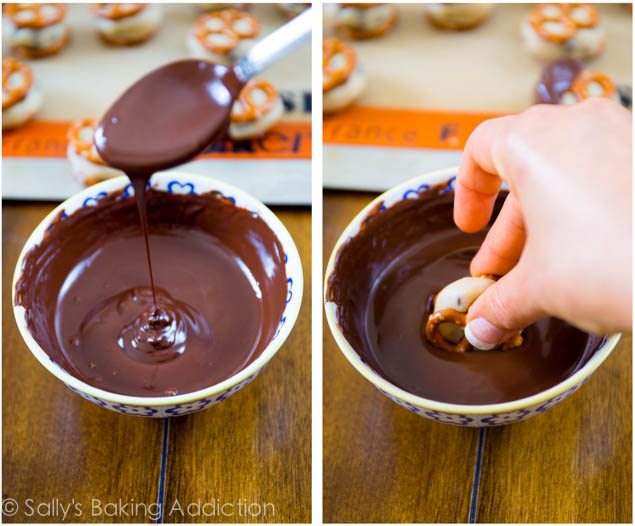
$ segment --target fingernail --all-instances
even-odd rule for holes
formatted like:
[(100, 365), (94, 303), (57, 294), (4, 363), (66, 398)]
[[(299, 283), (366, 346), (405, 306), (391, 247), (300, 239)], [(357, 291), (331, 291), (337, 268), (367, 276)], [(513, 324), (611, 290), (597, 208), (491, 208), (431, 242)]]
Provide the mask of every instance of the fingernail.
[(504, 337), (507, 332), (494, 326), (484, 318), (476, 318), (468, 323), (465, 328), (465, 335), (470, 344), (474, 347), (480, 350), (489, 350), (495, 347)]

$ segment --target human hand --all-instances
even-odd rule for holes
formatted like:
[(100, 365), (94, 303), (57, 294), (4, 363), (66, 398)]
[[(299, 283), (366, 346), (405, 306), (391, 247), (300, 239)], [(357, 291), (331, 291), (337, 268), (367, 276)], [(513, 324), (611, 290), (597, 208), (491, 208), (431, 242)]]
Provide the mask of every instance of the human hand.
[(499, 215), (471, 264), (471, 275), (493, 274), (503, 276), (477, 299), (468, 311), (466, 335), (474, 347), (486, 349), (506, 339), (512, 332), (547, 316), (561, 318), (586, 331), (598, 334), (631, 329), (632, 247), (632, 128), (630, 112), (610, 100), (595, 98), (572, 106), (535, 105), (522, 113), (486, 121), (475, 130), (467, 142), (455, 186), (454, 218), (458, 227), (467, 232), (477, 232), (488, 224), (502, 181), (508, 184), (510, 192)]

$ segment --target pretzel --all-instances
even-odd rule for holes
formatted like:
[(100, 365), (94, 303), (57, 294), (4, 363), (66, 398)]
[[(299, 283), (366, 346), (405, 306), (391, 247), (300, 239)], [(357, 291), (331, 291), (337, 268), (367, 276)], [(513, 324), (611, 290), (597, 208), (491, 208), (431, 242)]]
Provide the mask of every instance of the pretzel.
[(469, 350), (471, 346), (469, 342), (465, 336), (456, 344), (444, 338), (439, 329), (441, 323), (451, 323), (460, 326), (465, 327), (466, 323), (466, 313), (462, 313), (453, 309), (445, 309), (433, 313), (428, 317), (425, 328), (425, 334), (427, 339), (436, 347), (451, 352), (465, 352)]
[(599, 14), (596, 8), (589, 4), (569, 4), (565, 5), (567, 14), (571, 20), (575, 23), (577, 28), (591, 28), (596, 26), (599, 21)]
[(2, 106), (3, 110), (7, 109), (25, 98), (31, 88), (33, 81), (33, 74), (31, 68), (25, 64), (14, 58), (7, 58), (2, 60)]
[[(427, 339), (436, 347), (451, 352), (466, 352), (473, 348), (464, 335), (458, 343), (454, 343), (444, 338), (439, 329), (442, 323), (451, 323), (464, 328), (466, 324), (467, 313), (463, 313), (452, 309), (444, 309), (433, 313), (428, 317), (425, 328), (425, 334)], [(521, 331), (517, 331), (513, 336), (501, 344), (501, 350), (508, 350), (521, 346), (524, 340)]]
[(97, 3), (93, 6), (93, 10), (97, 16), (111, 20), (117, 20), (138, 14), (147, 7), (147, 4), (135, 3)]
[(385, 4), (380, 3), (363, 3), (359, 2), (361, 3), (340, 3), (339, 5), (342, 7), (349, 7), (365, 9), (383, 5)]
[(578, 29), (582, 29), (595, 27), (600, 19), (597, 10), (592, 6), (588, 4), (539, 4), (534, 7), (530, 21), (531, 25), (539, 36), (548, 41), (561, 44), (571, 39), (576, 33)]
[(201, 42), (205, 42), (207, 35), (227, 31), (234, 33), (237, 39), (246, 39), (256, 37), (260, 31), (260, 25), (257, 19), (251, 15), (243, 11), (237, 9), (229, 8), (207, 14), (199, 18), (197, 22), (196, 34)]
[(23, 28), (40, 29), (60, 22), (64, 17), (66, 13), (66, 5), (59, 3), (44, 3), (40, 4), (34, 3), (31, 4), (20, 3), (16, 4), (10, 4), (6, 5), (6, 13), (16, 28)]
[[(571, 91), (576, 98), (580, 101), (596, 96), (610, 98), (614, 97), (615, 91), (615, 86), (609, 77), (602, 73), (595, 73), (584, 71), (578, 75), (571, 88)], [(599, 85), (602, 89), (602, 95), (589, 93), (589, 88), (591, 84)]]
[(85, 118), (74, 122), (69, 130), (68, 135), (69, 142), (77, 153), (89, 161), (97, 164), (106, 166), (106, 163), (100, 158), (94, 145), (94, 131), (98, 120), (90, 118)]
[(545, 15), (543, 10), (540, 9), (541, 6), (537, 6), (534, 11), (530, 21), (533, 28), (539, 36), (545, 40), (556, 43), (561, 44), (569, 40), (575, 35), (577, 28), (574, 22), (566, 15), (564, 10), (561, 10), (560, 16), (556, 16), (549, 14)]
[[(234, 122), (247, 122), (256, 120), (270, 111), (278, 98), (278, 93), (274, 86), (265, 80), (259, 79), (251, 79), (241, 91), (237, 100), (237, 104), (232, 108), (231, 120)], [(263, 93), (266, 97), (264, 101), (254, 100), (257, 96), (258, 92)]]
[[(328, 91), (346, 82), (355, 68), (357, 62), (355, 51), (349, 46), (338, 39), (333, 38), (324, 40), (323, 45), (323, 91)], [(343, 60), (339, 59), (340, 56)]]

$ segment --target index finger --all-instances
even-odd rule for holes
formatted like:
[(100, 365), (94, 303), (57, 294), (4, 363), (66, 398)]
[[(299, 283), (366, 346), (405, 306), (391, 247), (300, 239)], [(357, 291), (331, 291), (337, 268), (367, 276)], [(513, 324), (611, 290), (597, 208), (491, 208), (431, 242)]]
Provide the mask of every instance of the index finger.
[(496, 198), (500, 190), (502, 183), (501, 175), (498, 166), (496, 155), (500, 136), (508, 129), (513, 115), (489, 120), (482, 123), (476, 128), (467, 141), (463, 154), (455, 186), (454, 211), (454, 221), (460, 229), (466, 232), (477, 232), (486, 226), (491, 216)]

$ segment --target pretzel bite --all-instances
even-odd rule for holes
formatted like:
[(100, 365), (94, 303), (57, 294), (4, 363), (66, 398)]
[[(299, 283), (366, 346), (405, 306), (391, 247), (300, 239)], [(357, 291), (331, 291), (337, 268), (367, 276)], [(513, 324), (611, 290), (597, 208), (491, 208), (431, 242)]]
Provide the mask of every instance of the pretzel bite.
[(442, 3), (434, 3), (423, 5), (428, 18), (432, 24), (441, 29), (456, 30), (465, 30), (474, 28), (482, 24), (489, 16), (493, 9), (493, 4)]
[[(479, 277), (467, 277), (461, 278), (447, 285), (435, 297), (433, 303), (433, 311), (424, 323), (424, 330), (426, 338), (436, 347), (451, 352), (465, 352), (471, 350), (471, 345), (465, 335), (465, 329), (468, 309), (481, 294), (496, 281), (490, 276), (481, 276)], [(523, 339), (520, 330), (508, 340), (501, 345), (501, 349), (506, 350), (521, 346)]]
[(230, 8), (242, 10), (249, 10), (249, 4), (245, 3), (196, 3), (192, 5), (194, 6), (198, 12), (204, 13), (216, 11)]
[(337, 39), (333, 38), (324, 40), (323, 45), (323, 113), (332, 113), (342, 110), (354, 102), (364, 89), (366, 82), (365, 76), (357, 64), (357, 57), (355, 52), (350, 46)]
[(253, 43), (253, 39), (258, 36), (260, 29), (259, 21), (253, 16), (243, 11), (235, 9), (225, 9), (204, 15), (199, 18), (193, 31), (188, 35), (187, 44), (192, 56), (208, 59), (218, 63), (230, 64), (235, 62), (244, 56)]
[(601, 54), (605, 46), (605, 38), (603, 29), (599, 23), (600, 18), (597, 9), (589, 4), (536, 4), (533, 8), (530, 16), (522, 25), (522, 33), (527, 49), (537, 57), (543, 60), (554, 60), (560, 58), (573, 58), (581, 60), (589, 60)]
[(14, 58), (7, 58), (2, 60), (2, 126), (3, 130), (16, 128), (22, 125), (32, 118), (42, 106), (43, 97), (39, 89), (33, 85), (33, 76), (31, 68), (27, 65)]
[(593, 97), (599, 97), (608, 98), (623, 103), (619, 93), (611, 79), (605, 74), (598, 72), (592, 72), (585, 70), (582, 62), (574, 59), (560, 59), (546, 65), (535, 88), (534, 97), (534, 103), (557, 104), (574, 104)]
[(335, 26), (337, 31), (342, 35), (348, 38), (357, 39), (366, 39), (381, 36), (395, 25), (397, 18), (397, 10), (395, 6), (390, 4), (376, 3), (341, 3), (335, 17)]
[(109, 167), (100, 157), (94, 145), (94, 131), (98, 123), (97, 119), (86, 118), (77, 121), (73, 123), (68, 133), (68, 137), (69, 143), (67, 149), (67, 156), (70, 163), (73, 174), (82, 184), (88, 186), (104, 180), (124, 175), (122, 171)]
[(282, 100), (274, 86), (262, 79), (253, 79), (248, 82), (239, 95), (233, 106), (231, 114), (231, 120), (228, 131), (230, 137), (235, 140), (254, 138), (262, 135), (279, 121), (284, 111), (284, 106)]
[(312, 5), (309, 3), (277, 3), (276, 5), (281, 14), (287, 19), (291, 19), (300, 14), (305, 10)]
[(157, 4), (109, 3), (99, 3), (94, 5), (93, 10), (96, 16), (96, 24), (98, 33), (105, 42), (115, 45), (133, 45), (145, 42), (157, 31), (162, 18), (161, 8)]
[(63, 4), (21, 4), (5, 4), (5, 13), (9, 20), (12, 27), (10, 38), (10, 48), (16, 54), (26, 58), (39, 58), (55, 54), (65, 46), (69, 37), (69, 31), (65, 24), (64, 19), (67, 7)]

